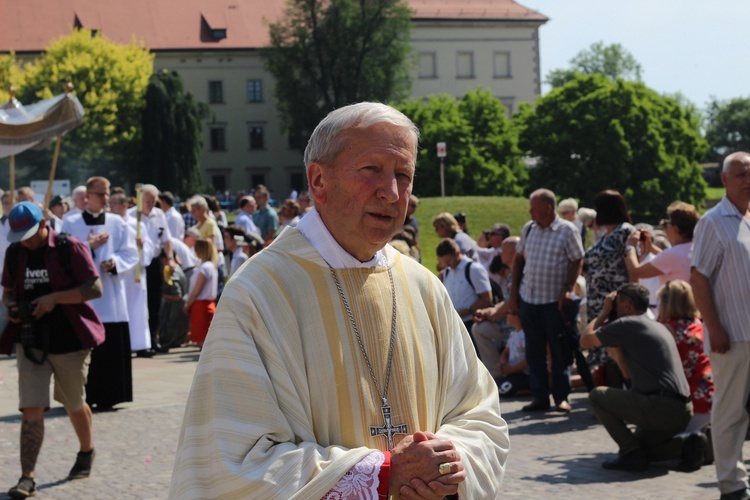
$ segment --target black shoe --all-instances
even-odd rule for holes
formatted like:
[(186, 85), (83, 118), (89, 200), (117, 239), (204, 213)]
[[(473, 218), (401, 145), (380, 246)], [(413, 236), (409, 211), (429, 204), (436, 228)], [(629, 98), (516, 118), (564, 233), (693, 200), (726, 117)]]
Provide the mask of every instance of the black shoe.
[(136, 357), (145, 358), (150, 358), (154, 356), (155, 352), (153, 349), (143, 349), (145, 350), (140, 350), (136, 351)]
[(528, 412), (545, 411), (550, 409), (550, 405), (549, 401), (539, 400), (534, 399), (528, 404), (523, 407), (522, 406), (522, 410)]
[(720, 496), (720, 500), (746, 500), (750, 499), (750, 489), (746, 488), (727, 493), (721, 494)]
[(699, 432), (690, 434), (684, 441), (682, 451), (682, 456), (683, 460), (677, 465), (677, 470), (683, 472), (692, 472), (700, 469), (705, 462), (709, 445), (707, 437), (703, 433)]
[(36, 495), (36, 490), (35, 483), (34, 479), (30, 477), (22, 476), (19, 480), (16, 486), (12, 487), (8, 492), (9, 496), (14, 499), (21, 499), (30, 497)]
[(603, 462), (602, 466), (606, 469), (614, 470), (637, 471), (643, 471), (649, 469), (649, 461), (644, 450), (642, 449), (638, 449), (623, 455), (618, 455), (617, 459)]
[(75, 464), (70, 471), (67, 479), (70, 480), (85, 478), (90, 476), (92, 466), (95, 455), (95, 448), (88, 452), (78, 452)]
[(707, 427), (705, 431), (706, 436), (708, 444), (708, 449), (704, 461), (704, 465), (710, 465), (714, 463), (714, 454), (712, 444), (712, 438), (711, 427)]

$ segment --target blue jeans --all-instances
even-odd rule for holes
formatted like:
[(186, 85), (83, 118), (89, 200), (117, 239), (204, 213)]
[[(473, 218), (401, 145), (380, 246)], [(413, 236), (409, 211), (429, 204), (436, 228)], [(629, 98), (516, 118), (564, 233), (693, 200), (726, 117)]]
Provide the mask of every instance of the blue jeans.
[[(549, 394), (553, 396), (555, 403), (559, 403), (567, 399), (571, 391), (569, 367), (564, 365), (560, 357), (560, 350), (557, 346), (564, 331), (564, 323), (557, 302), (542, 304), (530, 304), (520, 300), (520, 318), (524, 330), (526, 346), (526, 357), (529, 368), (531, 394), (534, 400), (549, 401)], [(552, 362), (551, 373), (552, 387), (550, 391), (547, 358), (547, 348), (548, 344)]]

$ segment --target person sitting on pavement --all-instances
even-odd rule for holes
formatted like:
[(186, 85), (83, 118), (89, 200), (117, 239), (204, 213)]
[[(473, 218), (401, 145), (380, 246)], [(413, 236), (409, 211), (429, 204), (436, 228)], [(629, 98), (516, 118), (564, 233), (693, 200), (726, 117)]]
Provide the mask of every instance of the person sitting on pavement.
[(510, 397), (515, 395), (520, 391), (529, 390), (529, 383), (528, 364), (526, 360), (525, 349), (525, 337), (522, 328), (520, 318), (516, 313), (508, 313), (506, 318), (508, 325), (515, 329), (509, 337), (505, 347), (500, 357), (499, 370), (500, 376), (496, 381), (499, 391), (500, 396)]
[[(631, 390), (601, 386), (589, 392), (589, 401), (595, 413), (619, 448), (618, 457), (603, 462), (603, 468), (636, 471), (649, 469), (651, 461), (683, 459), (677, 469), (686, 471), (695, 470), (697, 463), (703, 464), (708, 447), (706, 436), (693, 434), (686, 438), (677, 435), (685, 430), (693, 414), (693, 405), (690, 398), (690, 390), (674, 339), (666, 326), (646, 317), (649, 301), (648, 290), (640, 284), (626, 283), (617, 290), (606, 295), (603, 306), (598, 316), (588, 324), (580, 340), (581, 348), (600, 346), (615, 348), (613, 355), (632, 382)], [(605, 324), (613, 311), (615, 319)], [(628, 425), (636, 425), (635, 433)]]
[(477, 249), (477, 244), (468, 234), (462, 231), (456, 219), (450, 213), (444, 212), (432, 218), (432, 223), (436, 233), (441, 238), (452, 238), (457, 244), (462, 254), (468, 258), (473, 259)]
[(436, 251), (439, 263), (442, 269), (442, 281), (447, 290), (452, 302), (468, 331), (470, 331), (473, 323), (473, 314), (479, 309), (488, 307), (491, 303), (491, 287), (487, 272), (482, 266), (463, 256), (457, 243), (449, 238), (445, 238), (438, 244)]

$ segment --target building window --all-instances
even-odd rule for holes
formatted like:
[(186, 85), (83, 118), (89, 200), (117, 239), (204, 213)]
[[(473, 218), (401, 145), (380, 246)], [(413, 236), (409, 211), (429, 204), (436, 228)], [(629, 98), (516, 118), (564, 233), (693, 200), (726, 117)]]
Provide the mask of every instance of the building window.
[(475, 78), (474, 69), (474, 56), (473, 52), (457, 52), (457, 72), (456, 74), (457, 78)]
[(499, 99), (505, 108), (506, 110), (506, 114), (508, 118), (511, 118), (514, 112), (514, 97), (499, 97)]
[(250, 186), (254, 187), (260, 185), (267, 185), (266, 179), (266, 175), (264, 173), (256, 172), (250, 172)]
[(252, 103), (256, 103), (263, 102), (263, 93), (262, 80), (247, 80), (247, 102)]
[(220, 103), (224, 103), (223, 90), (223, 81), (209, 81), (209, 103), (214, 104)]
[(223, 174), (215, 174), (211, 176), (211, 183), (215, 191), (222, 191), (220, 192), (226, 191), (227, 187), (227, 176)]
[(510, 52), (494, 52), (494, 78), (511, 78), (510, 63)]
[(211, 35), (214, 40), (219, 40), (223, 39), (227, 37), (227, 30), (225, 29), (212, 29), (211, 31)]
[(210, 129), (210, 145), (212, 151), (226, 151), (226, 127), (222, 125), (223, 126), (212, 126)]
[(254, 124), (248, 124), (249, 148), (251, 150), (261, 150), (265, 149), (264, 134), (264, 128), (262, 125)]
[(436, 53), (419, 53), (419, 78), (425, 79), (432, 78), (437, 78), (436, 65)]

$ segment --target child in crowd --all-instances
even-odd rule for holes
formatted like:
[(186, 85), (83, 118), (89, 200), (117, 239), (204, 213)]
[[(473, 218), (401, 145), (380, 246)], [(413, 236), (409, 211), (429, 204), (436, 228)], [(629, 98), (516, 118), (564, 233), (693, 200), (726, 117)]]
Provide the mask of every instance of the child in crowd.
[(528, 367), (525, 354), (525, 339), (521, 324), (520, 318), (516, 313), (509, 312), (506, 317), (506, 321), (508, 325), (514, 328), (507, 341), (506, 346), (501, 355), (500, 370), (502, 377), (496, 380), (499, 390), (500, 396), (514, 396), (521, 390), (529, 390), (529, 382)]

